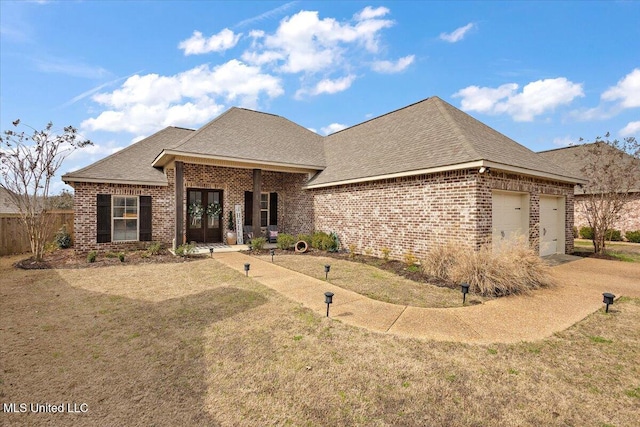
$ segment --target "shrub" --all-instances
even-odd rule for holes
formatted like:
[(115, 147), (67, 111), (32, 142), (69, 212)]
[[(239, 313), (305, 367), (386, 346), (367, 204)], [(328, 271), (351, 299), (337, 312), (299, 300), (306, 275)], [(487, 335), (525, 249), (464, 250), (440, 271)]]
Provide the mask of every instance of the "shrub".
[(350, 244), (348, 245), (349, 251), (349, 256), (351, 259), (355, 258), (356, 252), (356, 245), (354, 244)]
[(264, 246), (266, 242), (266, 238), (262, 237), (256, 237), (251, 240), (250, 244), (250, 248), (253, 250), (260, 250), (264, 249)]
[(499, 251), (493, 252), (491, 247), (484, 247), (477, 251), (470, 248), (451, 243), (443, 247), (431, 250), (427, 255), (423, 263), (423, 268), (426, 273), (443, 280), (452, 288), (457, 289), (460, 283), (465, 282), (470, 285), (470, 291), (485, 296), (502, 296), (517, 293), (522, 293), (538, 288), (552, 286), (554, 282), (550, 272), (550, 268), (529, 245), (526, 239), (515, 239), (504, 244)]
[(287, 250), (291, 248), (296, 242), (295, 237), (290, 234), (282, 233), (277, 235), (277, 245), (278, 249), (285, 250)]
[(335, 245), (334, 239), (328, 234), (324, 232), (320, 231), (316, 231), (311, 237), (311, 246), (316, 249), (323, 250), (327, 251), (333, 249)]
[(635, 230), (637, 231), (629, 231), (625, 233), (625, 236), (628, 241), (634, 243), (640, 243), (640, 230)]
[(594, 235), (593, 233), (593, 229), (592, 228), (587, 226), (584, 226), (580, 228), (579, 233), (580, 237), (584, 239), (587, 239), (592, 240)]
[(312, 236), (308, 234), (298, 234), (296, 238), (296, 242), (299, 241), (305, 241), (311, 248), (312, 244)]
[(327, 249), (331, 252), (336, 252), (339, 250), (340, 244), (338, 236), (336, 232), (330, 232), (330, 237), (332, 241), (331, 246)]
[(93, 263), (96, 261), (97, 253), (94, 251), (92, 251), (88, 253), (87, 258), (87, 262), (89, 263)]
[(71, 247), (72, 243), (71, 235), (68, 232), (66, 228), (66, 224), (62, 224), (64, 225), (59, 229), (54, 238), (54, 242), (59, 249), (65, 249)]
[(365, 255), (370, 256), (371, 256), (373, 252), (371, 248), (365, 248), (365, 252), (364, 250)]
[(389, 258), (391, 250), (387, 247), (382, 247), (381, 250), (382, 255), (384, 260), (387, 261), (389, 260)]
[(118, 257), (120, 261), (120, 262), (124, 262), (125, 260), (125, 254), (124, 252), (120, 252), (118, 255)]
[(416, 265), (418, 260), (414, 253), (409, 249), (403, 254), (404, 261), (407, 266), (411, 266)]
[(578, 228), (575, 226), (574, 225), (572, 230), (573, 232), (573, 236), (574, 238), (578, 238), (579, 236)]
[(610, 229), (605, 232), (605, 240), (610, 241), (622, 241), (622, 237), (621, 232), (622, 231), (614, 229)]
[(151, 255), (157, 255), (161, 252), (162, 248), (162, 244), (159, 242), (152, 242), (147, 249), (148, 254)]
[(112, 251), (107, 251), (109, 252), (104, 253), (105, 258), (115, 258), (119, 255), (118, 254)]
[(183, 257), (188, 257), (195, 249), (195, 244), (190, 243), (186, 243), (177, 247), (175, 251), (175, 255)]

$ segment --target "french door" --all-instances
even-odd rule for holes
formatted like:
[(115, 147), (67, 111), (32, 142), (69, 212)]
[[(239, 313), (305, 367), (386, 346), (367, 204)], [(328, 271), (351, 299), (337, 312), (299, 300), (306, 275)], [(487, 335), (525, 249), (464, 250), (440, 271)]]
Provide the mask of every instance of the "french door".
[[(221, 242), (222, 240), (223, 219), (222, 210), (222, 190), (200, 189), (187, 189), (187, 241), (210, 243)], [(221, 206), (217, 215), (209, 215), (210, 212), (215, 205)]]

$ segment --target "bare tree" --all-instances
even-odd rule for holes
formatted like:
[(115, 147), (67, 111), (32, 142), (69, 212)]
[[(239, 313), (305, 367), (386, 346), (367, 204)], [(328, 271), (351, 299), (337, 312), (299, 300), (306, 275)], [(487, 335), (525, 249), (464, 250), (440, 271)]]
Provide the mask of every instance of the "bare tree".
[(633, 191), (637, 191), (640, 187), (640, 145), (634, 137), (625, 138), (621, 141), (615, 140), (609, 140), (610, 134), (606, 133), (605, 138), (597, 137), (595, 143), (585, 145), (583, 151), (575, 154), (583, 157), (577, 161), (584, 165), (580, 170), (589, 183), (582, 187), (584, 194), (583, 203), (575, 205), (581, 210), (593, 232), (593, 242), (595, 254), (604, 254), (606, 233), (610, 230), (625, 212)]
[[(65, 127), (62, 133), (58, 134), (53, 129), (53, 125), (50, 121), (44, 129), (40, 130), (27, 126), (32, 130), (31, 134), (9, 130), (4, 132), (4, 136), (0, 136), (0, 186), (8, 191), (11, 200), (18, 210), (22, 221), (28, 234), (33, 255), (37, 261), (42, 260), (46, 239), (50, 232), (52, 216), (45, 214), (51, 203), (49, 195), (51, 181), (67, 156), (76, 149), (93, 144), (88, 140), (82, 140), (74, 127), (70, 126)], [(12, 123), (16, 128), (20, 123), (19, 119)]]

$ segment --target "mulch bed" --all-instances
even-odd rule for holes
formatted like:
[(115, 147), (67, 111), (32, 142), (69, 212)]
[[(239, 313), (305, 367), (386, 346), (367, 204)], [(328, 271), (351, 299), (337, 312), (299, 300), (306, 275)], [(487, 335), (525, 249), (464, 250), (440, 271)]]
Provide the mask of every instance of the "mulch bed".
[(187, 262), (204, 258), (206, 255), (191, 255), (185, 258), (175, 256), (166, 250), (162, 250), (158, 255), (151, 255), (146, 251), (142, 250), (138, 251), (125, 252), (125, 258), (124, 263), (120, 261), (116, 253), (98, 253), (95, 262), (89, 263), (86, 255), (77, 255), (73, 249), (60, 249), (46, 254), (40, 262), (31, 257), (19, 261), (14, 264), (15, 267), (28, 270), (39, 269), (58, 269), (95, 268), (113, 265), (128, 265), (162, 263), (178, 263)]

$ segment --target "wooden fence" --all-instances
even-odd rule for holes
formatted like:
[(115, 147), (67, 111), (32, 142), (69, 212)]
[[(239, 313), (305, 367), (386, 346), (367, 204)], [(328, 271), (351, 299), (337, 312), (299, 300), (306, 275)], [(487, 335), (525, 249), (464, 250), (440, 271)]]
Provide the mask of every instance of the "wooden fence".
[[(27, 232), (20, 218), (19, 214), (14, 214), (0, 213), (0, 256), (4, 255), (15, 254), (30, 252), (31, 249)], [(46, 239), (51, 242), (58, 230), (66, 223), (66, 230), (70, 233), (73, 241), (74, 235), (73, 221), (74, 217), (73, 210), (56, 210), (46, 214), (54, 216), (52, 223), (50, 236)]]

